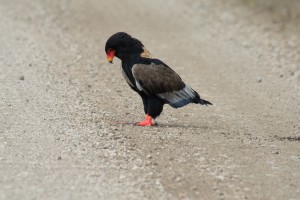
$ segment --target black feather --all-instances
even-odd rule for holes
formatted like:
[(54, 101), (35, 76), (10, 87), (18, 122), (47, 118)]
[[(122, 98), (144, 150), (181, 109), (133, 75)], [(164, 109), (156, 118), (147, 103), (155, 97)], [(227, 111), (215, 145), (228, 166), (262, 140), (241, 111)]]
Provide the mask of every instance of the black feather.
[(124, 32), (118, 32), (110, 37), (106, 43), (105, 48), (106, 54), (110, 49), (115, 50), (115, 56), (121, 59), (123, 74), (129, 86), (141, 96), (143, 101), (145, 114), (148, 114), (154, 118), (158, 116), (162, 111), (165, 103), (175, 108), (179, 108), (191, 103), (206, 105), (212, 105), (212, 103), (206, 100), (200, 98), (199, 94), (190, 87), (185, 84), (177, 73), (160, 60), (142, 56), (146, 53), (149, 55), (149, 51), (146, 51), (142, 42), (132, 37), (128, 34)]

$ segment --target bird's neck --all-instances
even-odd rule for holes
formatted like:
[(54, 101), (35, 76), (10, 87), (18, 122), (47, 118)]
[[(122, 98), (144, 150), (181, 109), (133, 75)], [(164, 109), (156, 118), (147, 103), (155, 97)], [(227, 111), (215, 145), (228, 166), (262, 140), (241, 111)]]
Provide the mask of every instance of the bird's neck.
[(140, 61), (141, 57), (139, 54), (131, 54), (129, 55), (128, 55), (121, 59), (123, 61), (121, 62), (128, 65), (132, 65), (138, 63)]
[(152, 54), (149, 52), (151, 51), (149, 51), (144, 47), (143, 46), (143, 51), (140, 55), (141, 57), (146, 58), (153, 58)]
[(146, 58), (146, 59), (151, 58), (153, 58), (152, 54), (145, 48), (143, 46), (143, 51), (141, 52), (128, 54), (122, 58), (121, 57), (122, 62), (128, 63), (129, 62), (133, 62), (137, 63)]

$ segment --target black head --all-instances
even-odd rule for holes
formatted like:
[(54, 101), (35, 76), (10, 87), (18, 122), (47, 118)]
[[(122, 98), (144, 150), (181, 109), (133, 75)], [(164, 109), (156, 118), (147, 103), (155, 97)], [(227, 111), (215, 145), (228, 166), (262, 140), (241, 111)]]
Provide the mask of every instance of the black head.
[(107, 55), (108, 62), (112, 62), (114, 56), (115, 56), (122, 60), (127, 58), (132, 55), (135, 54), (140, 55), (143, 51), (143, 44), (138, 40), (134, 38), (133, 38), (128, 34), (124, 32), (118, 32), (111, 36), (107, 41), (105, 47), (105, 51)]

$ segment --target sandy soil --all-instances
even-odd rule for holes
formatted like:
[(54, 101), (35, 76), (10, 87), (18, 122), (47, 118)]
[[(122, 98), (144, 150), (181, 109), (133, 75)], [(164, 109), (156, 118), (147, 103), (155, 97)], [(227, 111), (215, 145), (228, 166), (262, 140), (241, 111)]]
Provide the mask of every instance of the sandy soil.
[[(0, 99), (0, 199), (200, 199), (300, 199), (300, 57), (300, 42), (297, 35), (280, 29), (276, 22), (272, 22), (263, 14), (250, 11), (233, 1), (222, 3), (218, 1), (171, 1), (165, 2), (157, 0), (105, 1), (88, 0), (84, 1), (32, 1), (1, 0), (0, 5)], [(105, 61), (104, 45), (108, 37), (118, 31), (125, 31), (140, 39), (156, 58), (160, 58), (178, 72), (184, 80), (214, 105), (209, 107), (192, 105), (176, 110), (166, 105), (164, 112), (158, 119), (159, 126), (149, 128), (121, 125), (127, 121), (140, 121), (143, 117), (142, 102), (138, 96), (128, 87), (119, 70), (120, 61), (116, 60), (113, 66)]]

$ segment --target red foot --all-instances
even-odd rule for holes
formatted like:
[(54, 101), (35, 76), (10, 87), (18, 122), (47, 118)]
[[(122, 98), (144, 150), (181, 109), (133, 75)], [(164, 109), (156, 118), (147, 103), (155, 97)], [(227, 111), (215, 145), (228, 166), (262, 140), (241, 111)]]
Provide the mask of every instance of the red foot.
[(150, 115), (146, 115), (145, 119), (143, 119), (145, 120), (136, 124), (138, 126), (153, 126), (156, 124), (152, 121), (152, 117)]

